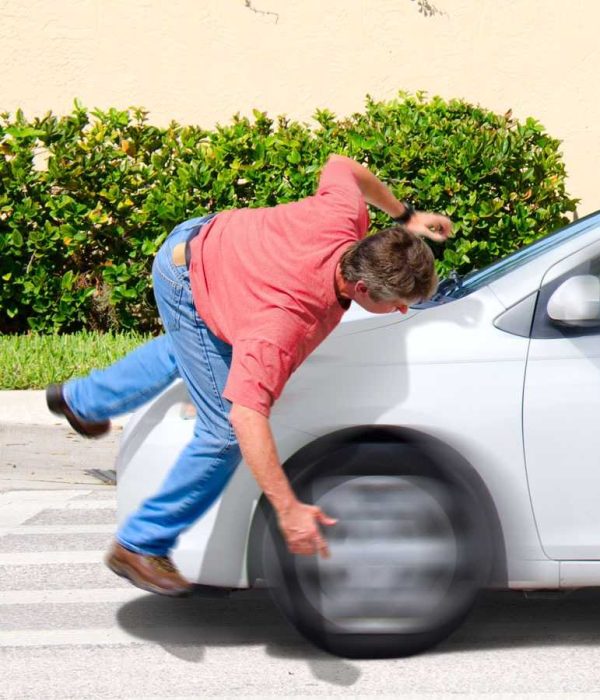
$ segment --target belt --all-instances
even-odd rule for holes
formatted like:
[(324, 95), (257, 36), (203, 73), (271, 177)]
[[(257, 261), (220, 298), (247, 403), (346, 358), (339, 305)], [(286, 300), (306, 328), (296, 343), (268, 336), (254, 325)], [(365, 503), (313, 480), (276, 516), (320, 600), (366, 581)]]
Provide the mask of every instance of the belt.
[(217, 214), (213, 214), (204, 218), (204, 220), (196, 227), (191, 231), (186, 240), (181, 242), (174, 246), (172, 253), (172, 261), (176, 266), (185, 265), (189, 269), (191, 258), (191, 241), (196, 237), (206, 223), (207, 224)]

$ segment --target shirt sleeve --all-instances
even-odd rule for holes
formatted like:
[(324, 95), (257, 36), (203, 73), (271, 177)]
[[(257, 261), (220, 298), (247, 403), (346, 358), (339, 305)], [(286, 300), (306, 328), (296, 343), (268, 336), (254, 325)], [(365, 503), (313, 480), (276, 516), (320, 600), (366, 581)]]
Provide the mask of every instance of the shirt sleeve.
[(266, 340), (247, 339), (235, 342), (233, 348), (232, 364), (224, 390), (223, 395), (227, 400), (255, 410), (268, 417), (274, 402), (280, 395), (289, 377), (296, 367), (296, 358), (280, 347)]
[(341, 159), (330, 158), (322, 170), (317, 190), (316, 196), (326, 198), (337, 211), (339, 215), (344, 214), (354, 225), (361, 238), (369, 228), (369, 216), (367, 207), (364, 197), (348, 163)]

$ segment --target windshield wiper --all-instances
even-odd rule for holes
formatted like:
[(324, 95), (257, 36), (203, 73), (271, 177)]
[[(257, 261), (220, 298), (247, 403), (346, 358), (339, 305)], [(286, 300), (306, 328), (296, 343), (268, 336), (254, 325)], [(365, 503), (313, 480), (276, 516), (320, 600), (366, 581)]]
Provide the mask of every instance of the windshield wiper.
[(427, 300), (411, 306), (411, 308), (423, 309), (452, 301), (463, 295), (456, 293), (463, 288), (463, 281), (471, 275), (470, 273), (464, 277), (459, 275), (456, 270), (452, 270), (447, 277), (440, 282), (434, 295)]
[(452, 270), (449, 274), (448, 277), (441, 281), (436, 292), (431, 299), (431, 301), (439, 301), (445, 297), (450, 297), (452, 293), (461, 288), (462, 284), (463, 278), (459, 276), (456, 270)]

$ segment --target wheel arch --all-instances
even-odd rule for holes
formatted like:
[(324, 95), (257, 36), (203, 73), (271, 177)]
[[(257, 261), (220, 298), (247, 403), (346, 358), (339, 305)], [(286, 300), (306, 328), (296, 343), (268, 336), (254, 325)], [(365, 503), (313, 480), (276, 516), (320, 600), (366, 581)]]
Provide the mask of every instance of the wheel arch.
[[(469, 489), (476, 497), (483, 510), (488, 525), (492, 551), (492, 557), (488, 583), (489, 587), (506, 587), (508, 583), (506, 548), (500, 519), (492, 496), (482, 477), (468, 460), (457, 450), (440, 439), (413, 429), (391, 425), (361, 425), (342, 429), (319, 437), (301, 448), (283, 463), (283, 469), (292, 482), (332, 450), (355, 443), (396, 443), (400, 445), (409, 445), (423, 454), (439, 473)], [(267, 515), (271, 507), (265, 495), (261, 494), (253, 515), (250, 527), (246, 560), (249, 586), (253, 585), (261, 576), (261, 546), (267, 525)]]

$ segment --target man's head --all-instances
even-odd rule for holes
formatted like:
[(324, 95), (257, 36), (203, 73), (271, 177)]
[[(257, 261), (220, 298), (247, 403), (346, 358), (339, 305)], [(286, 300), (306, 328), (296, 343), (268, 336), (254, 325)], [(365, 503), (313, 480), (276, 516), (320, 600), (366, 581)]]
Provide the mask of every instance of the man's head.
[(434, 265), (434, 259), (431, 249), (421, 238), (410, 233), (402, 226), (394, 226), (360, 240), (345, 251), (340, 261), (340, 272), (344, 282), (344, 292), (366, 310), (375, 313), (388, 313), (397, 309), (406, 314), (408, 306), (430, 297), (436, 291), (438, 280)]

